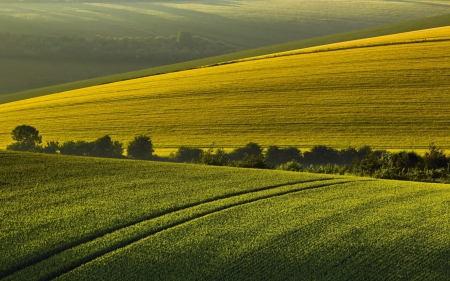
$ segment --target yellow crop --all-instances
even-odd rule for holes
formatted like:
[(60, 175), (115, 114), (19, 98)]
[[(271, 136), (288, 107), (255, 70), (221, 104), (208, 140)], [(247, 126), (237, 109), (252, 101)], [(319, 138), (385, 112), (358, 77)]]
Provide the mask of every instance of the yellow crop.
[(222, 147), (234, 147), (253, 141), (263, 145), (292, 145), (304, 147), (321, 144), (337, 147), (368, 145), (379, 148), (424, 148), (432, 141), (443, 147), (448, 147), (450, 100), (450, 41), (440, 40), (417, 43), (381, 45), (382, 42), (401, 42), (423, 38), (450, 38), (450, 27), (380, 38), (332, 46), (337, 48), (366, 45), (375, 43), (381, 46), (366, 48), (353, 48), (323, 52), (316, 52), (260, 59), (161, 75), (102, 85), (0, 105), (0, 148), (12, 142), (10, 132), (16, 125), (26, 124), (34, 126), (41, 132), (44, 140), (92, 140), (109, 133), (112, 138), (127, 142), (136, 134), (149, 134), (156, 148), (190, 145), (205, 147), (213, 142)]

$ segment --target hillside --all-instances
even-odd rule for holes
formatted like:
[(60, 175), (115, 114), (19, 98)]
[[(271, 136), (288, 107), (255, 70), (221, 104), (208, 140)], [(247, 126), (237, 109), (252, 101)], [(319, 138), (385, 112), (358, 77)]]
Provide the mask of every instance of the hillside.
[(3, 148), (11, 141), (9, 132), (16, 126), (22, 124), (34, 125), (43, 135), (44, 141), (55, 140), (93, 140), (108, 133), (116, 139), (127, 142), (136, 134), (150, 134), (156, 148), (167, 148), (185, 145), (207, 147), (214, 141), (218, 147), (235, 147), (253, 141), (265, 146), (272, 145), (290, 145), (308, 148), (318, 144), (340, 147), (369, 145), (376, 148), (407, 149), (425, 149), (432, 140), (444, 148), (448, 147), (448, 123), (450, 58), (447, 51), (450, 44), (448, 38), (450, 27), (345, 43), (338, 45), (317, 47), (304, 54), (301, 50), (287, 54), (154, 76), (103, 85), (25, 100), (0, 105), (0, 112), (3, 121), (0, 125), (0, 143)]
[[(150, 50), (155, 55), (146, 60), (140, 60), (140, 50), (149, 50), (140, 48), (132, 52), (128, 47), (118, 48), (116, 44), (88, 46), (83, 41), (98, 37), (122, 39), (126, 37), (143, 39), (148, 38), (176, 37), (180, 30), (188, 31), (195, 35), (217, 42), (222, 41), (240, 51), (283, 43), (358, 30), (370, 27), (379, 27), (385, 24), (409, 21), (412, 28), (414, 20), (450, 13), (450, 6), (446, 3), (430, 3), (426, 1), (386, 1), (382, 0), (356, 1), (263, 0), (255, 1), (244, 0), (234, 1), (225, 0), (219, 1), (198, 0), (193, 3), (174, 1), (162, 1), (107, 3), (69, 3), (62, 1), (47, 3), (0, 3), (0, 38), (3, 43), (0, 47), (0, 63), (3, 67), (0, 71), (0, 95), (109, 75), (141, 70), (195, 58), (227, 53), (227, 52), (204, 52), (193, 48), (188, 56), (171, 50), (167, 56), (168, 46)], [(36, 37), (33, 44), (13, 44), (8, 48), (7, 41), (2, 37), (5, 33), (16, 36), (31, 36)], [(105, 82), (105, 77), (98, 83), (94, 81), (79, 83), (64, 89), (58, 88), (42, 90), (48, 93), (88, 86)], [(392, 33), (402, 32), (406, 30), (396, 30), (400, 25), (386, 26)], [(161, 71), (146, 70), (134, 77), (147, 75)], [(270, 49), (262, 50), (265, 54), (281, 51)], [(348, 40), (356, 38), (334, 38), (335, 42)], [(186, 69), (185, 65), (173, 66), (178, 69)], [(433, 19), (428, 19), (421, 23), (430, 24)], [(293, 48), (283, 49), (288, 50), (303, 47), (298, 44)], [(250, 56), (243, 54), (235, 54), (241, 58)], [(80, 64), (86, 60), (86, 55), (90, 58), (87, 63)], [(328, 41), (308, 46), (329, 43), (333, 43)], [(432, 27), (423, 25), (415, 29)], [(217, 63), (225, 58), (216, 58)], [(440, 16), (449, 24), (447, 18)], [(110, 56), (111, 51), (117, 54)]]
[(448, 209), (450, 193), (447, 185), (401, 182), (337, 176), (333, 177), (313, 174), (136, 161), (4, 152), (0, 152), (0, 210), (2, 217), (0, 224), (0, 279), (7, 280), (90, 280), (139, 280), (150, 278), (154, 280), (282, 280), (301, 277), (310, 280), (444, 280), (448, 275), (449, 246)]
[[(92, 79), (90, 79), (25, 91), (19, 93), (0, 95), (0, 104), (43, 95), (65, 91), (86, 87), (136, 78), (190, 69), (212, 64), (221, 63), (227, 61), (282, 52), (328, 44), (373, 37), (439, 27), (450, 25), (450, 16), (447, 14), (433, 17), (386, 25), (348, 32), (297, 41), (244, 51), (231, 54), (176, 64), (158, 67)], [(3, 74), (5, 79), (11, 76), (16, 77), (8, 81), (13, 81), (27, 77), (26, 81), (20, 83), (33, 83), (34, 79), (29, 79), (33, 77), (37, 78), (41, 76), (26, 75), (22, 69), (30, 66), (31, 61), (25, 62), (9, 61), (6, 65), (12, 65), (5, 69)], [(52, 67), (48, 63), (44, 63), (39, 67), (39, 71), (50, 71), (51, 75), (45, 77), (58, 77), (58, 75), (65, 77), (66, 68), (61, 69), (56, 66)], [(74, 71), (78, 71), (82, 73), (83, 66), (76, 63), (68, 66)], [(96, 71), (100, 71), (100, 69), (95, 70), (95, 65), (88, 64), (90, 69)], [(108, 65), (108, 71), (119, 71), (113, 67)], [(139, 65), (133, 64), (129, 67), (139, 67)], [(126, 63), (119, 67), (127, 67)], [(73, 77), (69, 79), (77, 80)]]

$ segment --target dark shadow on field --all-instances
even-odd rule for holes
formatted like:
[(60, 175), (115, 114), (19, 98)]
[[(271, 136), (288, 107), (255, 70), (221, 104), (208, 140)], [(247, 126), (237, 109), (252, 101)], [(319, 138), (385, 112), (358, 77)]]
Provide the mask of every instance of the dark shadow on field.
[[(363, 230), (355, 229), (347, 235), (335, 240), (341, 242), (337, 244), (325, 244), (317, 243), (317, 249), (310, 250), (308, 246), (302, 247), (298, 238), (305, 235), (301, 230), (292, 231), (277, 237), (263, 246), (250, 252), (229, 264), (221, 267), (222, 271), (210, 275), (206, 280), (217, 280), (224, 275), (234, 280), (257, 280), (262, 277), (268, 280), (411, 280), (446, 280), (450, 274), (449, 262), (450, 258), (450, 250), (438, 250), (431, 255), (428, 251), (422, 251), (426, 246), (409, 242), (404, 245), (400, 239), (380, 246), (363, 241)], [(315, 244), (315, 235), (311, 235), (308, 245)]]

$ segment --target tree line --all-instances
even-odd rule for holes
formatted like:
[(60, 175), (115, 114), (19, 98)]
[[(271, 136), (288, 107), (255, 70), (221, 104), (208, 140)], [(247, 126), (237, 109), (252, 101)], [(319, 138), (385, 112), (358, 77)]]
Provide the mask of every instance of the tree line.
[(288, 147), (270, 146), (266, 149), (253, 142), (228, 152), (223, 149), (212, 146), (207, 149), (183, 146), (166, 158), (155, 156), (150, 136), (142, 135), (135, 136), (129, 143), (126, 149), (126, 156), (124, 156), (125, 149), (122, 142), (112, 140), (109, 134), (91, 142), (81, 140), (61, 142), (55, 141), (47, 141), (46, 145), (42, 145), (42, 138), (36, 128), (28, 125), (16, 126), (11, 135), (15, 142), (7, 146), (7, 150), (26, 151), (31, 151), (44, 153), (104, 157), (167, 161), (222, 166), (229, 166), (247, 168), (274, 169), (301, 172), (309, 172), (329, 174), (346, 174), (387, 179), (407, 180), (433, 182), (450, 182), (450, 159), (442, 149), (431, 143), (428, 149), (423, 156), (411, 151), (389, 152), (385, 150), (373, 150), (369, 145), (358, 148), (350, 147), (338, 150), (324, 145), (317, 145), (304, 152), (295, 147)]
[(10, 58), (29, 58), (70, 60), (74, 60), (78, 61), (83, 60), (109, 62), (127, 61), (146, 62), (158, 64), (165, 64), (174, 63), (197, 59), (230, 53), (235, 51), (234, 47), (221, 41), (216, 41), (197, 36), (185, 31), (180, 31), (177, 36), (161, 37), (163, 36), (153, 37), (149, 36), (145, 37), (104, 37), (100, 36), (88, 37), (50, 36), (31, 34), (22, 34), (0, 33), (0, 56)]

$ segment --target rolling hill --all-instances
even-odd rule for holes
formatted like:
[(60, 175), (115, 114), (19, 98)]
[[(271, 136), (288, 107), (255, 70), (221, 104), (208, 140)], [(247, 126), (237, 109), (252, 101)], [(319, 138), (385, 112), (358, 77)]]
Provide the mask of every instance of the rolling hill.
[(195, 69), (129, 80), (13, 102), (1, 105), (0, 144), (4, 147), (11, 142), (9, 133), (17, 125), (26, 124), (38, 127), (45, 140), (93, 140), (108, 133), (116, 139), (127, 142), (136, 134), (150, 134), (156, 148), (178, 147), (182, 145), (208, 147), (213, 141), (220, 147), (235, 147), (253, 141), (263, 145), (293, 145), (299, 147), (309, 147), (320, 144), (339, 147), (369, 145), (377, 148), (396, 149), (426, 148), (433, 141), (444, 148), (448, 147), (448, 124), (450, 57), (448, 53), (450, 27), (439, 28), (305, 49)]
[(0, 279), (5, 280), (219, 280), (299, 280), (446, 280), (449, 273), (449, 250), (450, 232), (448, 228), (450, 193), (447, 185), (403, 182), (339, 176), (179, 164), (7, 152), (0, 151), (0, 210), (2, 218), (0, 222)]
[[(232, 45), (239, 51), (321, 36), (329, 35), (392, 23), (407, 21), (446, 14), (450, 13), (450, 5), (441, 1), (388, 1), (380, 0), (360, 1), (353, 0), (349, 1), (267, 0), (252, 1), (248, 0), (231, 1), (227, 0), (218, 1), (198, 0), (194, 2), (162, 1), (107, 3), (67, 3), (67, 1), (43, 1), (44, 3), (17, 3), (21, 1), (7, 1), (12, 3), (0, 3), (0, 34), (7, 32), (11, 34), (42, 36), (57, 36), (70, 39), (75, 37), (90, 38), (99, 35), (105, 37), (161, 37), (176, 36), (181, 29), (202, 37)], [(79, 59), (66, 60), (47, 54), (53, 50), (65, 49), (68, 54), (82, 49), (79, 44), (71, 44), (67, 51), (66, 44), (62, 43), (47, 48), (47, 52), (33, 48), (29, 49), (19, 44), (13, 50), (25, 49), (26, 56), (4, 55), (0, 44), (0, 87), (0, 95), (114, 74), (145, 69), (170, 62), (150, 61), (125, 61), (110, 59), (109, 63), (99, 60), (92, 59), (82, 65), (84, 51), (79, 54)], [(96, 46), (106, 52), (111, 50), (109, 46)], [(53, 88), (52, 92), (63, 91), (59, 88)], [(148, 70), (138, 76), (148, 75)], [(335, 42), (353, 39), (343, 38)], [(31, 46), (44, 45), (41, 39), (40, 43)]]
[[(25, 91), (19, 93), (0, 95), (0, 104), (38, 96), (71, 90), (102, 84), (142, 77), (190, 69), (223, 62), (257, 56), (264, 55), (334, 43), (406, 32), (439, 27), (450, 25), (450, 14), (386, 25), (359, 30), (336, 34), (280, 44), (209, 58), (153, 68), (91, 79), (84, 80), (41, 88)], [(13, 80), (33, 76), (22, 72), (22, 68), (30, 65), (30, 61), (10, 61), (4, 65), (14, 65), (4, 69), (3, 77), (6, 79), (12, 75), (14, 76)], [(51, 77), (55, 77), (62, 74), (68, 69), (64, 68), (53, 67), (48, 63), (42, 63), (38, 71), (46, 70), (51, 72)], [(83, 74), (84, 67), (76, 62), (68, 65), (72, 70)], [(96, 64), (87, 64), (91, 70), (100, 71), (95, 69)], [(107, 66), (108, 70), (119, 71), (114, 66)], [(21, 83), (32, 83), (33, 79), (27, 79)], [(135, 64), (131, 64), (130, 68), (138, 66)], [(123, 64), (121, 67), (125, 68), (127, 64)]]

